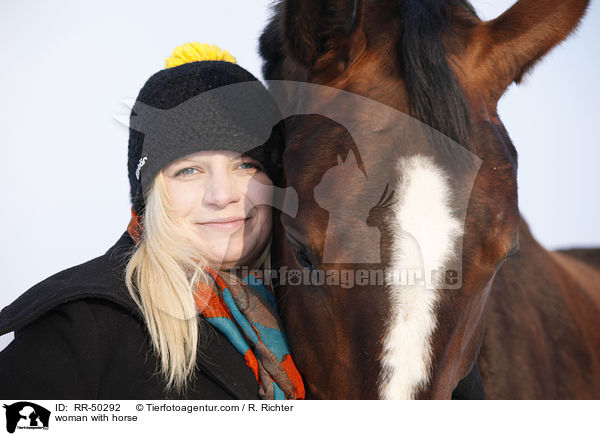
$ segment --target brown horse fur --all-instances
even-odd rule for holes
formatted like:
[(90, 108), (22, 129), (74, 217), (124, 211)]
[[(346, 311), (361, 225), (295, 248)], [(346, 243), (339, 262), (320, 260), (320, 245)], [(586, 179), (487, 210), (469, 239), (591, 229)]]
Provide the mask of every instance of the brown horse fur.
[[(261, 53), (265, 60), (265, 78), (304, 81), (350, 91), (410, 114), (461, 143), (483, 161), (474, 184), (467, 211), (462, 250), (463, 279), (460, 291), (444, 292), (436, 309), (437, 325), (432, 337), (432, 355), (429, 381), (412, 396), (416, 398), (449, 398), (456, 385), (478, 359), (487, 398), (600, 398), (600, 276), (598, 251), (549, 252), (537, 243), (519, 214), (516, 188), (517, 153), (497, 114), (497, 102), (510, 84), (519, 80), (539, 59), (574, 30), (589, 4), (587, 0), (520, 0), (500, 17), (484, 23), (465, 0), (404, 0), (286, 0), (275, 6), (273, 18), (261, 37)], [(279, 295), (294, 357), (313, 398), (378, 398), (377, 384), (382, 376), (381, 364), (383, 321), (389, 316), (389, 306), (383, 286), (355, 286), (351, 293), (336, 286), (312, 286), (291, 292), (282, 286)], [(300, 207), (296, 220), (282, 215), (283, 227), (278, 229), (275, 257), (285, 266), (319, 266), (328, 214), (316, 204), (312, 193), (325, 171), (352, 148), (352, 139), (336, 123), (318, 116), (297, 116), (287, 120), (288, 143), (284, 163), (287, 182), (298, 191)], [(390, 241), (386, 206), (371, 217), (381, 230), (381, 264), (389, 261)], [(398, 157), (394, 137), (382, 142), (381, 164)], [(335, 264), (328, 269), (358, 266)], [(343, 199), (352, 207), (352, 197)]]

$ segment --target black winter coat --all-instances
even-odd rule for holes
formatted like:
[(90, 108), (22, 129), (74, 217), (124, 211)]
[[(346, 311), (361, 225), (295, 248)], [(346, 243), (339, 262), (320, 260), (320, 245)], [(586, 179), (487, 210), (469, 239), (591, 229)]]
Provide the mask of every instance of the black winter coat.
[[(124, 271), (133, 242), (128, 234), (124, 233), (117, 243), (104, 255), (78, 266), (63, 271), (37, 284), (0, 312), (0, 335), (13, 331), (16, 337), (0, 354), (0, 399), (259, 399), (257, 382), (241, 356), (224, 336), (202, 319), (200, 327), (205, 334), (205, 341), (197, 359), (197, 366), (193, 383), (185, 394), (165, 390), (163, 379), (159, 374), (159, 362), (152, 347), (142, 316), (124, 285)], [(470, 374), (460, 382), (452, 397), (458, 399), (483, 399), (484, 395), (479, 371), (476, 364)]]
[(201, 321), (206, 340), (200, 353), (193, 383), (186, 394), (165, 391), (163, 379), (159, 372), (159, 362), (154, 352), (140, 312), (128, 293), (124, 283), (124, 270), (133, 241), (126, 232), (105, 255), (59, 273), (36, 285), (0, 312), (0, 334), (15, 331), (15, 338), (0, 354), (0, 399), (251, 399), (258, 399), (258, 385), (243, 358), (223, 335), (215, 330), (205, 321)]

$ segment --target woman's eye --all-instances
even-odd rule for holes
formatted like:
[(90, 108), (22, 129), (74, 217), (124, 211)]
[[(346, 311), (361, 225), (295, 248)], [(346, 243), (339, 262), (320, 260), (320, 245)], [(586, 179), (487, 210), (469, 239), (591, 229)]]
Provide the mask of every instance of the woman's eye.
[(198, 173), (197, 169), (193, 168), (184, 168), (177, 173), (177, 175), (191, 175), (196, 173), (197, 171)]
[(259, 171), (263, 169), (260, 166), (260, 165), (250, 162), (242, 162), (239, 166), (240, 169), (246, 170), (255, 169)]

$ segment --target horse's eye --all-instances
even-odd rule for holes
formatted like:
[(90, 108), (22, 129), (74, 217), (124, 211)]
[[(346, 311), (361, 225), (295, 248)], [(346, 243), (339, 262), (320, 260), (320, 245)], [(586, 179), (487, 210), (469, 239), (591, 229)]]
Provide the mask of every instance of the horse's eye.
[(294, 255), (296, 259), (301, 266), (309, 269), (313, 271), (314, 267), (309, 257), (304, 250), (300, 247), (292, 243)]
[(297, 240), (288, 233), (286, 231), (286, 236), (292, 247), (293, 252), (295, 257), (297, 261), (302, 267), (310, 269), (311, 271), (315, 268), (313, 263), (309, 255), (303, 245)]

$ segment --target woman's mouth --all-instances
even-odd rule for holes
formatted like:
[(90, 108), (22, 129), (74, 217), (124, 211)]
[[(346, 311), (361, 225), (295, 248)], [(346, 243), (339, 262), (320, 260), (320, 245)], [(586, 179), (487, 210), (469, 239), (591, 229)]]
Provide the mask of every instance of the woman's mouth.
[(247, 221), (253, 217), (232, 217), (216, 219), (200, 223), (200, 225), (216, 230), (233, 231), (239, 229)]

